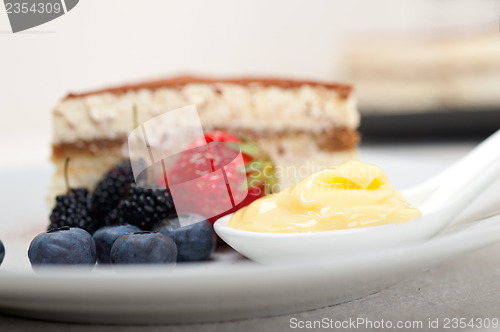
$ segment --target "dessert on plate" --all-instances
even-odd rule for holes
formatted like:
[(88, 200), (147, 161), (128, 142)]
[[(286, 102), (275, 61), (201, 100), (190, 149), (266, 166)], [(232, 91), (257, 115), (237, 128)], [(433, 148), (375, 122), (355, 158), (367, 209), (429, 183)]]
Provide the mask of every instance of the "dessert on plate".
[(428, 113), (448, 111), (458, 112), (463, 111), (497, 111), (500, 104), (500, 95), (496, 89), (500, 82), (500, 45), (498, 41), (498, 30), (493, 33), (461, 33), (435, 34), (425, 37), (417, 34), (400, 38), (373, 39), (370, 35), (371, 42), (365, 42), (352, 45), (346, 52), (344, 64), (347, 71), (347, 78), (355, 84), (359, 99), (359, 105), (363, 114), (399, 114)]
[(139, 122), (144, 122), (167, 111), (194, 104), (198, 111), (204, 130), (221, 130), (236, 134), (242, 134), (256, 141), (271, 157), (275, 163), (281, 188), (291, 185), (320, 169), (355, 158), (359, 135), (357, 131), (359, 117), (352, 88), (348, 85), (307, 81), (261, 78), (213, 79), (187, 76), (181, 76), (163, 80), (147, 82), (76, 94), (69, 94), (55, 106), (53, 114), (52, 160), (56, 167), (50, 190), (49, 199), (52, 203), (55, 196), (65, 191), (64, 176), (64, 162), (67, 156), (71, 158), (72, 186), (77, 187), (88, 187), (91, 191), (107, 171), (128, 155), (127, 137), (134, 128), (132, 110), (137, 107)]

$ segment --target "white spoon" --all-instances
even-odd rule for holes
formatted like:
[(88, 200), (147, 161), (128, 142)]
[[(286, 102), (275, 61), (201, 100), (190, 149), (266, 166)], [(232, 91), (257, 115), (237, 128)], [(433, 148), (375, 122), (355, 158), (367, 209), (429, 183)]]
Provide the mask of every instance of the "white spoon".
[(423, 215), (406, 223), (394, 223), (378, 226), (342, 230), (296, 233), (263, 233), (238, 230), (227, 226), (231, 215), (224, 216), (213, 225), (216, 233), (233, 248), (245, 256), (255, 261), (265, 263), (274, 263), (336, 256), (382, 249), (424, 241), (434, 236), (448, 225), (459, 213), (465, 209), (474, 198), (500, 175), (500, 129), (450, 168), (427, 181), (403, 192), (403, 194), (413, 206), (419, 208)]

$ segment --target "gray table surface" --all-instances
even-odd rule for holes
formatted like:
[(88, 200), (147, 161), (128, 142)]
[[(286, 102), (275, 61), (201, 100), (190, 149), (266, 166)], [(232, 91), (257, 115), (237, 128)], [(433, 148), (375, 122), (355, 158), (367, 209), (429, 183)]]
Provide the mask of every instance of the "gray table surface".
[[(446, 319), (464, 318), (468, 321), (472, 318), (500, 318), (500, 243), (466, 255), (412, 276), (385, 290), (354, 301), (320, 309), (282, 316), (236, 321), (185, 325), (131, 326), (79, 325), (25, 319), (17, 317), (0, 315), (0, 331), (151, 331), (285, 331), (291, 329), (291, 320), (304, 321), (312, 321), (326, 319), (336, 321), (347, 321), (362, 318), (373, 322), (383, 320), (395, 324), (399, 321), (409, 322), (422, 321), (422, 330), (437, 331), (429, 326), (429, 321), (439, 320), (441, 330)], [(437, 171), (457, 159), (471, 149), (475, 143), (436, 144), (408, 146), (400, 145), (362, 147), (362, 159), (390, 167), (391, 158), (401, 158), (425, 156), (435, 161), (426, 172)], [(395, 179), (402, 187), (412, 183), (403, 183), (405, 179)], [(418, 176), (411, 181), (419, 181)]]

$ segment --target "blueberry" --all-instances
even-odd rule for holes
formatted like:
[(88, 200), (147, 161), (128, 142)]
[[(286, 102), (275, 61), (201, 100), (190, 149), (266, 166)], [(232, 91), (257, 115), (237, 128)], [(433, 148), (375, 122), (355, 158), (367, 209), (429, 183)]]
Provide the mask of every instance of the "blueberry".
[(5, 254), (5, 248), (1, 240), (0, 241), (0, 265), (2, 264)]
[(112, 246), (116, 239), (125, 233), (129, 233), (140, 232), (141, 230), (136, 226), (128, 224), (120, 225), (106, 226), (99, 229), (92, 235), (94, 239), (96, 244), (97, 254), (97, 261), (102, 264), (111, 264), (110, 253)]
[[(161, 224), (155, 229), (157, 231), (172, 238), (177, 245), (178, 253), (177, 262), (184, 262), (203, 261), (210, 257), (215, 249), (216, 243), (216, 236), (213, 230), (212, 224), (204, 218), (198, 215), (192, 214), (181, 214), (179, 216), (182, 223), (188, 225), (181, 227), (179, 222), (179, 218), (172, 218)], [(190, 224), (189, 220), (198, 221)]]
[(28, 256), (32, 266), (45, 265), (68, 265), (72, 264), (83, 265), (94, 265), (96, 261), (96, 248), (95, 243), (91, 235), (86, 231), (80, 228), (72, 228), (65, 226), (66, 227), (57, 228), (38, 235), (31, 242), (28, 252)]
[(110, 257), (113, 264), (167, 264), (176, 262), (177, 252), (177, 248), (175, 242), (170, 238), (160, 233), (152, 232), (137, 232), (135, 233), (127, 233), (120, 236), (114, 243), (111, 249)]

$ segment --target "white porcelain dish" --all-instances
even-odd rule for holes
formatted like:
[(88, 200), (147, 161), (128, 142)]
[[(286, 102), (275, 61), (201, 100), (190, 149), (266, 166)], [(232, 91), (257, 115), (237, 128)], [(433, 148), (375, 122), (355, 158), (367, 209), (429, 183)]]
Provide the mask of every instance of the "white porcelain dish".
[[(409, 275), (435, 264), (500, 240), (500, 218), (493, 218), (476, 224), (465, 232), (451, 232), (425, 243), (387, 250), (279, 266), (264, 266), (246, 261), (232, 251), (218, 253), (217, 261), (168, 269), (132, 268), (118, 270), (97, 268), (90, 272), (70, 269), (52, 270), (36, 273), (31, 270), (26, 253), (30, 240), (45, 227), (47, 222), (44, 198), (51, 169), (47, 164), (35, 164), (22, 167), (8, 167), (0, 170), (2, 217), (0, 221), (0, 236), (6, 247), (6, 258), (0, 269), (0, 312), (34, 318), (61, 321), (93, 323), (131, 323), (144, 324), (215, 321), (275, 315), (303, 311), (349, 301), (381, 290)], [(427, 176), (440, 169), (440, 165), (434, 167), (428, 163), (406, 160), (391, 159), (385, 169), (397, 179), (404, 179), (404, 175), (396, 173), (398, 169)], [(490, 191), (482, 195), (481, 201), (499, 193)]]

